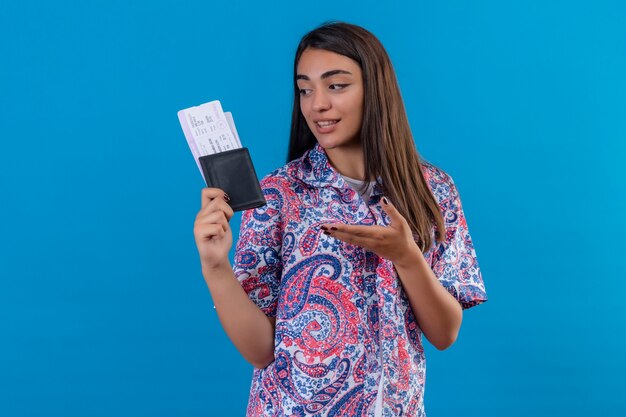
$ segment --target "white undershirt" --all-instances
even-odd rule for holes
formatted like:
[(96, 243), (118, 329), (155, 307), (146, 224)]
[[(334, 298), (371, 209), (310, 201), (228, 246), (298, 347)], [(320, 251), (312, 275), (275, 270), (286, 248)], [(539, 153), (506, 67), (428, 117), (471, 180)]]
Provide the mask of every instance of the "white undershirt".
[(373, 190), (373, 188), (377, 181), (372, 181), (368, 182), (367, 188), (364, 193), (359, 192), (365, 181), (355, 179), (342, 175), (345, 181), (349, 184), (351, 188), (360, 193), (363, 200), (368, 203), (370, 197)]

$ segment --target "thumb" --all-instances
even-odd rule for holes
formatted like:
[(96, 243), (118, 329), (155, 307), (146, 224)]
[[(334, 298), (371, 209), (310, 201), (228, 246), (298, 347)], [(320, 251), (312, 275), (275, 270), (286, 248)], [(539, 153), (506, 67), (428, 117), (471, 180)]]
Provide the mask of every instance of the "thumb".
[(395, 207), (387, 198), (383, 196), (381, 200), (383, 209), (387, 214), (390, 218), (392, 225), (397, 226), (401, 225), (405, 219)]

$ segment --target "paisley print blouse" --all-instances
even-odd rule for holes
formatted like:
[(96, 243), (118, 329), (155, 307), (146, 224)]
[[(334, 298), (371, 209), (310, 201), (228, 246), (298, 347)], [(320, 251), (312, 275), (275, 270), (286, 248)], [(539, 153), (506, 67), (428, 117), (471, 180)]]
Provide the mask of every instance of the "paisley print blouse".
[[(240, 233), (235, 250), (233, 269), (238, 280), (248, 295), (267, 316), (276, 318), (274, 361), (263, 369), (254, 368), (246, 416), (374, 416), (379, 385), (382, 379), (382, 416), (425, 416), (423, 400), (426, 368), (421, 329), (416, 321), (392, 263), (374, 253), (323, 234), (320, 224), (336, 222), (365, 225), (389, 225), (389, 218), (381, 207), (382, 189), (379, 178), (368, 201), (364, 201), (330, 164), (323, 148), (318, 144), (302, 156), (265, 176), (260, 183), (268, 205), (243, 212)], [(424, 255), (441, 283), (466, 309), (488, 300), (457, 189), (450, 176), (431, 164), (421, 163), (422, 172), (443, 213), (446, 227), (445, 242), (434, 244)]]

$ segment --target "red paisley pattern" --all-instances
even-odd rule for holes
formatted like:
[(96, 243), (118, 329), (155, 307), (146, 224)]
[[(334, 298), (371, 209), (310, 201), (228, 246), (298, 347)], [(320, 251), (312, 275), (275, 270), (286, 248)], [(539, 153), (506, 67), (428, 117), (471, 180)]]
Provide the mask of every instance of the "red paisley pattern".
[[(321, 233), (320, 224), (336, 222), (365, 225), (389, 225), (389, 219), (380, 204), (382, 185), (379, 179), (368, 201), (364, 201), (331, 166), (323, 149), (318, 144), (300, 158), (267, 175), (260, 183), (268, 205), (244, 212), (233, 264), (235, 275), (248, 295), (266, 315), (276, 317), (275, 360), (263, 369), (254, 369), (247, 412), (248, 416), (373, 416), (380, 380), (384, 381), (382, 393), (382, 416), (425, 416), (423, 399), (426, 367), (421, 331), (391, 262), (361, 248), (339, 241)], [(424, 255), (441, 283), (465, 309), (488, 300), (457, 189), (450, 176), (435, 166), (423, 162), (421, 167), (428, 184), (439, 205), (445, 220), (445, 243), (435, 243)]]

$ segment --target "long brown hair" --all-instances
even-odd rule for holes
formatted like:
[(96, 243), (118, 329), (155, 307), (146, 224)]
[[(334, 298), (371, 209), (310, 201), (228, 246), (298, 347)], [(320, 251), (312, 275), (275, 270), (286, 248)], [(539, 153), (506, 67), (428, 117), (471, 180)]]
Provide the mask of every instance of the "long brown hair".
[(351, 58), (360, 65), (363, 76), (364, 98), (362, 123), (360, 133), (364, 156), (365, 179), (381, 177), (384, 194), (390, 199), (406, 220), (420, 244), (422, 252), (426, 252), (432, 244), (431, 229), (433, 224), (437, 227), (436, 240), (441, 242), (445, 233), (444, 221), (436, 200), (428, 187), (420, 166), (425, 160), (418, 154), (410, 129), (403, 102), (391, 62), (382, 44), (373, 34), (361, 27), (343, 22), (330, 22), (322, 25), (308, 33), (301, 39), (296, 52), (294, 64), (294, 99), (290, 139), (287, 162), (297, 159), (316, 145), (316, 139), (307, 124), (300, 110), (300, 96), (296, 78), (298, 61), (306, 48), (313, 48), (327, 50)]

